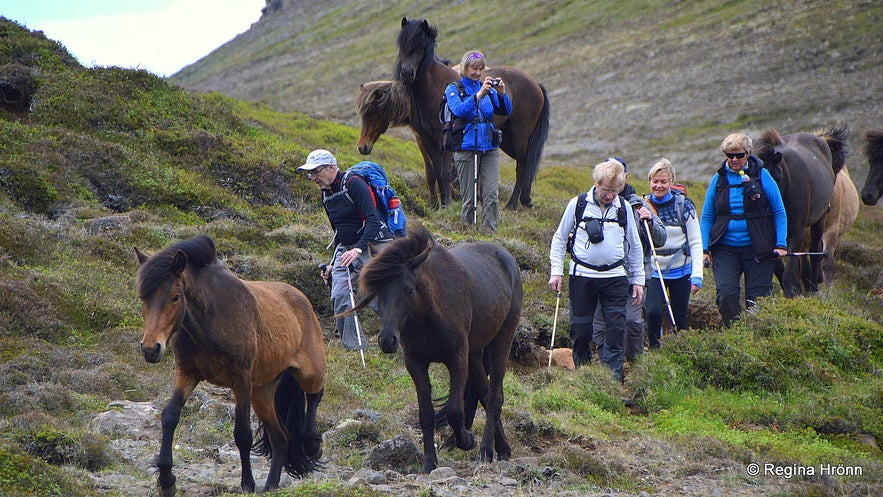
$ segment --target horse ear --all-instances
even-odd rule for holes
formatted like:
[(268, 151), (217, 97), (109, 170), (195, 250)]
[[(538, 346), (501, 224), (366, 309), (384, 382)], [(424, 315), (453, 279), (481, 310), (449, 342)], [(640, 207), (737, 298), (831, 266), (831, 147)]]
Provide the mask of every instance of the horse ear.
[(403, 17), (401, 23), (402, 27), (404, 27), (408, 24), (408, 20), (407, 17)]
[(182, 250), (178, 250), (173, 258), (173, 262), (172, 269), (176, 274), (179, 274), (185, 269), (187, 261), (187, 256)]
[(136, 247), (134, 247), (134, 250), (137, 258), (139, 262), (139, 265), (143, 265), (149, 258), (149, 256), (140, 250)]
[(414, 270), (424, 262), (428, 257), (432, 248), (432, 244), (430, 244), (419, 254), (413, 258), (408, 262), (408, 265), (411, 270)]

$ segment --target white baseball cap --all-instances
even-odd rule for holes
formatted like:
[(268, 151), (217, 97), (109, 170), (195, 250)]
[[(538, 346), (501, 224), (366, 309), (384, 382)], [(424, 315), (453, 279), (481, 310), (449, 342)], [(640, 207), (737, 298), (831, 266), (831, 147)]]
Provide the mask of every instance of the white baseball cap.
[(337, 165), (337, 162), (332, 153), (327, 150), (321, 149), (316, 149), (309, 154), (304, 165), (298, 167), (298, 170), (303, 171), (311, 171), (319, 167), (327, 165)]

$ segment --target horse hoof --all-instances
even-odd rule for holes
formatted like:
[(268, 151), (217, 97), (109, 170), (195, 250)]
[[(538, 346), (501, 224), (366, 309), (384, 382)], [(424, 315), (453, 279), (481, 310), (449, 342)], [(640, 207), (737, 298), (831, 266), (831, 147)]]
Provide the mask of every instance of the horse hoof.
[(463, 444), (457, 446), (462, 450), (467, 451), (471, 450), (475, 448), (477, 444), (476, 443), (475, 438), (471, 432), (467, 432)]
[(493, 462), (493, 451), (489, 449), (482, 449), (479, 452), (478, 462), (483, 463), (488, 463)]

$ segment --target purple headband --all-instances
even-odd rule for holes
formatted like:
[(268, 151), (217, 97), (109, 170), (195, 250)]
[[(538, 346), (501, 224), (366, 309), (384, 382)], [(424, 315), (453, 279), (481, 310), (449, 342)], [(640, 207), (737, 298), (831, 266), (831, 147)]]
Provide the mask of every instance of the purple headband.
[(484, 57), (482, 53), (480, 52), (475, 52), (468, 57), (467, 60), (478, 59), (483, 59)]

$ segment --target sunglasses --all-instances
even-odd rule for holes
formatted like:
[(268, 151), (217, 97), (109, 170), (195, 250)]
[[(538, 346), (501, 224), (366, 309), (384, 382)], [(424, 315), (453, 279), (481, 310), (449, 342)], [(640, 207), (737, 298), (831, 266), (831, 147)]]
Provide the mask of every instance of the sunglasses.
[(311, 180), (317, 175), (325, 169), (329, 167), (328, 165), (324, 165), (314, 169), (306, 174), (307, 178)]
[(741, 159), (745, 157), (746, 156), (746, 152), (733, 153), (729, 152), (724, 152), (725, 156), (730, 159)]
[(484, 57), (482, 53), (480, 52), (475, 52), (468, 57), (467, 60), (478, 59), (483, 59)]

